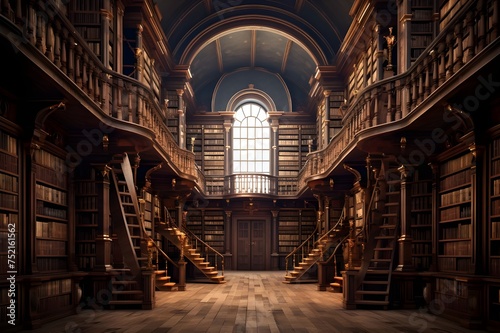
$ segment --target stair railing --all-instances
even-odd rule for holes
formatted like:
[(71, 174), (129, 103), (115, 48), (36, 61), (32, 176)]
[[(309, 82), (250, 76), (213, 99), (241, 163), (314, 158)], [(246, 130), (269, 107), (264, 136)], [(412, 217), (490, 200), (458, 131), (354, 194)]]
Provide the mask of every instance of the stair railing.
[(307, 239), (305, 240), (297, 247), (285, 257), (285, 270), (287, 276), (289, 271), (288, 266), (290, 259), (292, 262), (292, 268), (296, 266), (296, 263), (303, 259), (313, 249), (316, 242), (316, 236), (319, 226), (316, 222), (316, 227)]
[[(140, 227), (142, 231), (143, 238), (146, 242), (148, 246), (148, 268), (152, 268), (152, 259), (153, 253), (150, 252), (150, 248), (154, 248), (155, 262), (154, 268), (159, 271), (159, 267), (158, 265), (159, 261), (158, 254), (161, 254), (165, 260), (171, 263), (174, 267), (179, 268), (178, 264), (174, 260), (169, 257), (149, 234), (146, 230), (144, 221), (145, 217), (145, 200), (142, 198), (139, 199), (140, 213), (140, 217), (139, 221)], [(168, 276), (168, 265), (165, 265), (165, 275)]]
[(164, 207), (165, 217), (168, 222), (170, 226), (176, 228), (185, 233), (191, 245), (196, 249), (205, 250), (205, 259), (209, 262), (210, 253), (212, 254), (214, 259), (214, 267), (219, 271), (219, 261), (220, 265), (221, 276), (224, 276), (224, 256), (219, 252), (187, 228), (183, 226), (181, 227), (177, 226), (177, 225), (166, 207)]

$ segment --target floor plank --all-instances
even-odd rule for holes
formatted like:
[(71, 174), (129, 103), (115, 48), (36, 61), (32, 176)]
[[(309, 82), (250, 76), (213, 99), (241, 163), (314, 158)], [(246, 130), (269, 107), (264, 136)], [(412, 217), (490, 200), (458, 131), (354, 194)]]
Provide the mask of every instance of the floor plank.
[(394, 333), (398, 332), (411, 333), (437, 332), (448, 333), (486, 332), (479, 330), (470, 330), (457, 326), (454, 322), (431, 315), (424, 311), (416, 310), (346, 310), (342, 308), (341, 294), (324, 291), (317, 291), (315, 284), (284, 284), (284, 271), (256, 272), (228, 271), (225, 277), (227, 284), (207, 284), (193, 283), (187, 285), (186, 291), (157, 292), (156, 307), (152, 310), (106, 310), (100, 309), (82, 310), (76, 315), (64, 318), (45, 325), (41, 329), (25, 331), (35, 333), (81, 332), (104, 333), (166, 333), (183, 332), (190, 333), (202, 332), (247, 333), (291, 333), (325, 332), (330, 333)]

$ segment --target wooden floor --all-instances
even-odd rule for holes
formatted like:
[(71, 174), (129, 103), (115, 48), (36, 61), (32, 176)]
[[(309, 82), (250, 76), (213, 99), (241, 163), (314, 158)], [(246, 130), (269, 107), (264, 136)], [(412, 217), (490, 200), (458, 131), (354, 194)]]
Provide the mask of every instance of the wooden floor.
[(147, 333), (174, 332), (192, 333), (197, 332), (308, 332), (345, 333), (438, 332), (442, 333), (485, 332), (477, 330), (468, 330), (457, 326), (454, 322), (417, 310), (343, 310), (341, 302), (341, 294), (317, 291), (315, 284), (283, 284), (284, 272), (252, 272), (230, 271), (225, 274), (227, 283), (218, 285), (193, 283), (187, 284), (187, 291), (157, 292), (156, 307), (152, 310), (82, 310), (76, 315), (68, 317), (46, 324), (40, 329), (28, 331), (45, 333), (70, 332), (86, 332), (99, 333), (124, 332), (128, 333), (143, 332)]

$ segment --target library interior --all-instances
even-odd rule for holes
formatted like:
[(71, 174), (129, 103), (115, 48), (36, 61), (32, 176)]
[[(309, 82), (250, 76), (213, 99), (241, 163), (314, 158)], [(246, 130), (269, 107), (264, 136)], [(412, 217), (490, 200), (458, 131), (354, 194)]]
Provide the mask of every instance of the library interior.
[(500, 75), (499, 0), (203, 0), (50, 0), (46, 1), (2, 0), (0, 7), (0, 46), (4, 67), (0, 80), (0, 323), (1, 332), (39, 329), (93, 305), (108, 311), (150, 311), (159, 305), (163, 294), (170, 300), (182, 299), (192, 285), (225, 285), (233, 272), (239, 276), (269, 272), (285, 288), (314, 285), (317, 293), (331, 296), (339, 308), (351, 311), (425, 309), (451, 321), (463, 328), (500, 332)]

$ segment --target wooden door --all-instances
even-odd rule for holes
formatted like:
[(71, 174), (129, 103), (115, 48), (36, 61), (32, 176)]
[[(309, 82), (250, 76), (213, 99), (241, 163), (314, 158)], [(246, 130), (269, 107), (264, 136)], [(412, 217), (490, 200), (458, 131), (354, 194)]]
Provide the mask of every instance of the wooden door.
[(266, 255), (265, 220), (238, 220), (237, 239), (237, 270), (266, 270)]

